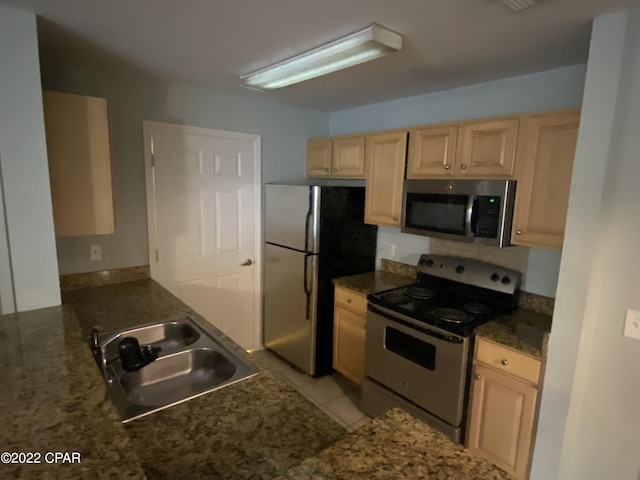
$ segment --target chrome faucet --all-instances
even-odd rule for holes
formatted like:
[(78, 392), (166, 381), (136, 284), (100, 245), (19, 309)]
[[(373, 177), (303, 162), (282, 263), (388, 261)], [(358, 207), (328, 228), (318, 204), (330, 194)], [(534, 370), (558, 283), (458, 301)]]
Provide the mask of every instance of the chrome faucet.
[(91, 339), (92, 349), (94, 353), (98, 353), (96, 352), (100, 349), (99, 338), (99, 330), (98, 328), (94, 326), (91, 331)]

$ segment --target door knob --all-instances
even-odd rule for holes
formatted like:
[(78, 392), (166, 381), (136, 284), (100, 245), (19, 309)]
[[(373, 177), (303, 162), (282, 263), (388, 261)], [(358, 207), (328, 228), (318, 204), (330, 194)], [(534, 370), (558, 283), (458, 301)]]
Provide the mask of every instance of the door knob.
[(252, 259), (247, 259), (240, 265), (243, 266), (249, 266), (253, 264), (253, 263)]

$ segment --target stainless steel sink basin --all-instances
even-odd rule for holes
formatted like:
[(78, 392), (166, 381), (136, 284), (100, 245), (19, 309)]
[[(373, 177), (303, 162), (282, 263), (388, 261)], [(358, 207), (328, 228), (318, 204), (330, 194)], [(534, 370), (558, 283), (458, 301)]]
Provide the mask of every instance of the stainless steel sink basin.
[(132, 404), (146, 406), (154, 406), (163, 403), (174, 403), (186, 398), (191, 398), (201, 393), (228, 381), (237, 370), (235, 365), (219, 352), (214, 350), (201, 348), (188, 350), (163, 357), (135, 372), (124, 372), (120, 377), (119, 381), (126, 397)]
[[(107, 385), (108, 395), (115, 404), (124, 423), (211, 392), (258, 374), (255, 368), (225, 346), (213, 335), (201, 327), (188, 316), (177, 319), (141, 326), (121, 331), (98, 335), (98, 348), (94, 348), (94, 355)], [(158, 359), (134, 372), (125, 371), (118, 356), (118, 346), (122, 338), (134, 336), (141, 345), (152, 345), (161, 348)]]
[(107, 363), (118, 357), (118, 350), (119, 340), (127, 336), (135, 337), (138, 341), (140, 345), (152, 345), (155, 347), (160, 347), (164, 355), (182, 350), (186, 347), (193, 344), (199, 340), (201, 335), (198, 327), (189, 319), (185, 318), (180, 319), (144, 325), (119, 332), (101, 335), (102, 339), (102, 347), (103, 361)]

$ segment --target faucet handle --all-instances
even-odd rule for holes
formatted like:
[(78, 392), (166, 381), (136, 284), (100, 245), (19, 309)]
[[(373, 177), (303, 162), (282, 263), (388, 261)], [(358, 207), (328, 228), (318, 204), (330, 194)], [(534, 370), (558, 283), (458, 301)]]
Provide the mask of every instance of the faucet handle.
[(94, 350), (98, 350), (100, 346), (99, 343), (100, 328), (97, 326), (93, 326), (91, 330), (91, 339), (92, 347)]

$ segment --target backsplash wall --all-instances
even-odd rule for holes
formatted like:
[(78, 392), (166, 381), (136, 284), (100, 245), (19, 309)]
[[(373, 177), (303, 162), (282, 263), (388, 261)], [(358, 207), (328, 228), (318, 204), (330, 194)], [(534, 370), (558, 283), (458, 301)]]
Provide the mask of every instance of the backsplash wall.
[(492, 247), (445, 240), (435, 238), (431, 238), (429, 253), (436, 254), (469, 258), (502, 266), (522, 273), (522, 286), (526, 285), (526, 277), (529, 261), (529, 248), (516, 246), (505, 248)]

